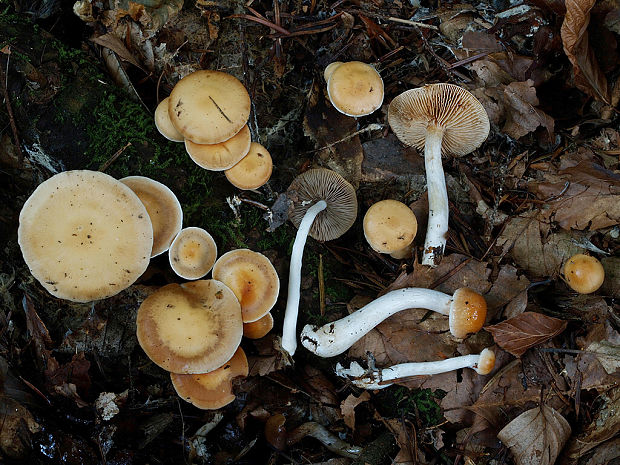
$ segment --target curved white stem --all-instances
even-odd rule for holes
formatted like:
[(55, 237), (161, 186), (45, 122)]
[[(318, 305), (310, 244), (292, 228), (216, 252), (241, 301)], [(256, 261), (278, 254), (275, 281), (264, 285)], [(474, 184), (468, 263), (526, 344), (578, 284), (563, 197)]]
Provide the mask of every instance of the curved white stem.
[(438, 265), (444, 253), (448, 228), (449, 208), (445, 177), (442, 164), (441, 149), (444, 129), (431, 126), (427, 130), (425, 145), (425, 166), (427, 182), (429, 213), (427, 231), (423, 250), (422, 265), (434, 266)]
[(293, 246), (291, 255), (289, 277), (287, 303), (283, 325), (282, 341), (281, 346), (291, 356), (295, 353), (297, 345), (296, 333), (296, 329), (300, 296), (301, 274), (304, 246), (306, 242), (309, 231), (317, 215), (327, 207), (327, 203), (322, 199), (307, 210), (299, 226)]
[(356, 362), (352, 362), (349, 368), (344, 368), (339, 362), (336, 367), (336, 374), (351, 380), (353, 384), (359, 387), (372, 390), (377, 389), (382, 389), (391, 385), (394, 381), (415, 376), (430, 375), (452, 371), (461, 368), (472, 368), (476, 369), (483, 354), (477, 355), (469, 355), (454, 357), (440, 361), (426, 362), (414, 362), (399, 364), (383, 369), (366, 370)]
[(342, 353), (377, 325), (392, 315), (403, 310), (413, 308), (423, 308), (435, 311), (445, 315), (449, 315), (452, 296), (433, 290), (418, 288), (405, 288), (392, 291), (376, 299), (348, 316), (320, 327), (306, 325), (301, 332), (302, 345), (315, 354), (322, 357), (331, 357)]

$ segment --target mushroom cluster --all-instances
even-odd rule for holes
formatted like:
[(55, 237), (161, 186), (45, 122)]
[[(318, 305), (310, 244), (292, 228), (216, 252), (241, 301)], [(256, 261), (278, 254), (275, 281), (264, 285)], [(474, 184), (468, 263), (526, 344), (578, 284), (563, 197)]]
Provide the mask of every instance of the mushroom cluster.
[(162, 100), (155, 111), (155, 124), (161, 134), (171, 141), (184, 142), (188, 154), (195, 163), (206, 170), (223, 171), (231, 184), (240, 189), (257, 189), (266, 183), (271, 176), (273, 165), (269, 151), (259, 143), (251, 141), (251, 135), (247, 122), (250, 114), (251, 102), (248, 92), (238, 79), (227, 73), (210, 70), (200, 70), (187, 75), (175, 85), (169, 97)]

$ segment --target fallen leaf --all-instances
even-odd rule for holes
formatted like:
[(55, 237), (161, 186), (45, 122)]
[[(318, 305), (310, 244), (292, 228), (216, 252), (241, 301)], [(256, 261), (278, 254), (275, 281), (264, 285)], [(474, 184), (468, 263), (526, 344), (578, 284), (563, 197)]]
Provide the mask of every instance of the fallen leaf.
[[(527, 303), (527, 289), (531, 282), (512, 265), (503, 265), (500, 269), (498, 274), (490, 290), (484, 296), (487, 303), (487, 321), (492, 321), (497, 313), (506, 305), (517, 305), (513, 302), (518, 298), (523, 299), (522, 294), (525, 294), (525, 303)], [(522, 313), (526, 307), (524, 306), (518, 313)], [(508, 316), (505, 311), (503, 316)], [(516, 316), (516, 313), (509, 316)]]
[(589, 44), (587, 29), (590, 19), (590, 12), (597, 0), (565, 0), (566, 14), (561, 27), (561, 36), (565, 53), (573, 66), (575, 85), (581, 90), (591, 96), (608, 104), (610, 103), (610, 99), (607, 81), (599, 66), (593, 51)]
[(567, 322), (562, 320), (546, 316), (540, 313), (530, 312), (525, 313), (495, 325), (484, 327), (487, 331), (491, 332), (496, 343), (505, 350), (519, 358), (527, 350), (532, 347), (540, 344), (561, 333), (567, 327)]
[(2, 456), (6, 458), (21, 461), (26, 459), (33, 446), (32, 435), (42, 429), (29, 411), (18, 402), (2, 394), (0, 398), (0, 451)]
[(547, 406), (540, 406), (524, 412), (513, 420), (498, 433), (498, 437), (511, 451), (518, 465), (553, 465), (556, 459), (571, 433), (571, 427), (564, 417), (552, 408)]
[(534, 81), (528, 80), (524, 82), (513, 82), (503, 88), (503, 90), (507, 106), (506, 121), (502, 129), (503, 132), (516, 139), (520, 138), (531, 132), (535, 131), (540, 126), (544, 127), (551, 136), (554, 131), (554, 120), (548, 115), (541, 110), (536, 108), (539, 103), (534, 85)]
[(355, 430), (355, 408), (360, 404), (369, 400), (371, 395), (365, 390), (359, 397), (355, 397), (352, 393), (340, 404), (341, 412), (344, 418), (344, 421), (347, 426), (353, 430)]
[(620, 438), (616, 438), (598, 446), (593, 452), (591, 457), (585, 465), (612, 465), (617, 462), (618, 456), (618, 452), (620, 449)]
[(146, 72), (146, 71), (127, 48), (124, 44), (119, 37), (112, 33), (108, 33), (103, 35), (89, 39), (93, 42), (97, 44), (107, 48), (115, 52), (118, 56)]

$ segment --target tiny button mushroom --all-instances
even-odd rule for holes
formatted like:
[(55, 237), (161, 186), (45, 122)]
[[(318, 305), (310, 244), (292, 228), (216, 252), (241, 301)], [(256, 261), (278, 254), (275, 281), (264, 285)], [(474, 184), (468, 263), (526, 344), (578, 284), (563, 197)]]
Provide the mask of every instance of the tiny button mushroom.
[(564, 265), (563, 270), (563, 276), (568, 285), (575, 291), (581, 294), (588, 294), (597, 291), (603, 283), (605, 276), (605, 271), (600, 261), (592, 256), (581, 254), (576, 254), (569, 258)]
[(206, 230), (196, 227), (188, 227), (181, 230), (174, 239), (169, 249), (169, 262), (174, 272), (179, 276), (187, 280), (199, 279), (205, 276), (211, 269), (216, 261), (217, 255), (217, 246), (213, 238)]
[(373, 66), (357, 61), (351, 61), (336, 66), (332, 69), (326, 70), (325, 74), (328, 78), (327, 87), (329, 99), (336, 110), (348, 116), (356, 117), (369, 115), (382, 106), (384, 94), (384, 88), (382, 78)]
[(376, 252), (389, 254), (394, 258), (405, 258), (411, 255), (412, 250), (411, 246), (417, 232), (417, 220), (412, 210), (406, 205), (396, 200), (387, 199), (377, 202), (370, 207), (364, 216), (363, 225), (364, 235), (368, 243)]

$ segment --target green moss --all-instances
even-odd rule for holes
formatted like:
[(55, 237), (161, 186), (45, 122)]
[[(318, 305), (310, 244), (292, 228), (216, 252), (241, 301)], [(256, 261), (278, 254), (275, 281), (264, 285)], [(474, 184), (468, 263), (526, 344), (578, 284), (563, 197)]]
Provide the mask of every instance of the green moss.
[(394, 386), (380, 392), (379, 395), (381, 399), (383, 407), (387, 410), (386, 414), (394, 417), (406, 416), (417, 417), (420, 421), (422, 425), (426, 427), (436, 425), (441, 422), (443, 416), (440, 407), (437, 402), (447, 394), (443, 391), (439, 390), (433, 391), (429, 389), (418, 389), (410, 390), (401, 386)]

